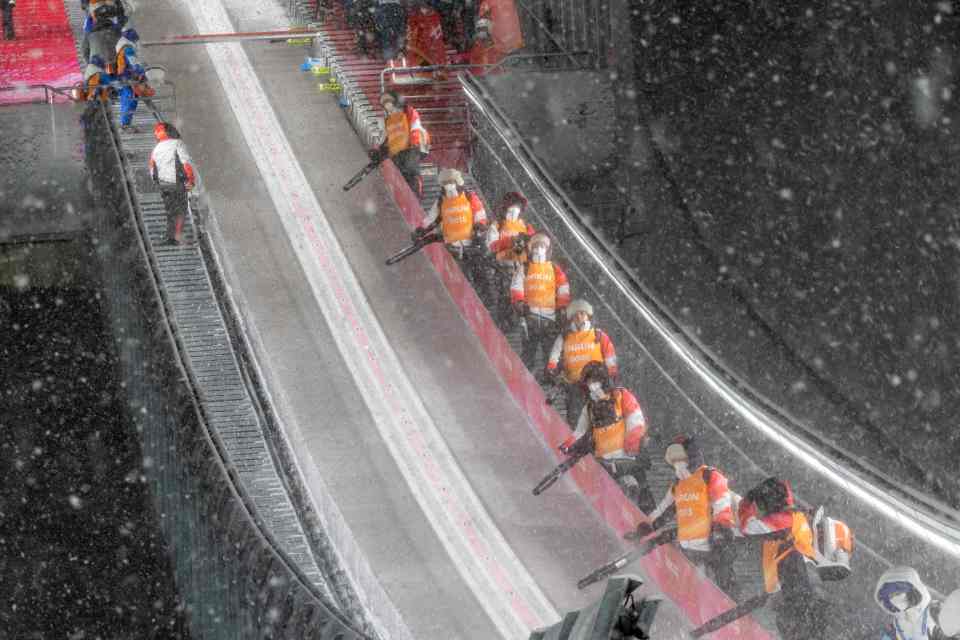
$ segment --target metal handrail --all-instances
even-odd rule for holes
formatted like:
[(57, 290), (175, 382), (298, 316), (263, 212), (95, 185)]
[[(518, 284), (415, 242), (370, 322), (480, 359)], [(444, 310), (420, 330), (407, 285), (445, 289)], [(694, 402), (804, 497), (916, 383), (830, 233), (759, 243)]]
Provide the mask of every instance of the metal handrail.
[[(447, 71), (468, 72), (472, 74), (474, 69), (485, 69), (489, 72), (494, 70), (522, 60), (546, 57), (556, 57), (574, 54), (590, 55), (588, 51), (577, 51), (575, 52), (549, 53), (531, 53), (511, 54), (506, 56), (497, 63), (485, 63), (477, 64), (465, 63), (438, 65), (431, 65), (404, 67), (385, 67), (380, 73), (380, 89), (381, 95), (385, 90), (385, 76), (389, 74), (406, 73), (410, 75), (432, 71)], [(432, 82), (426, 82), (422, 84), (435, 84)]]
[(682, 349), (681, 357), (701, 363), (695, 370), (715, 389), (722, 384), (724, 394), (741, 398), (740, 409), (749, 411), (748, 421), (762, 420), (783, 442), (818, 462), (817, 470), (856, 488), (875, 505), (883, 505), (886, 509), (885, 515), (910, 520), (923, 530), (929, 542), (960, 556), (960, 512), (945, 503), (901, 485), (876, 468), (831, 442), (766, 399), (710, 354), (638, 279), (631, 269), (616, 252), (609, 248), (586, 221), (585, 217), (552, 178), (529, 145), (519, 134), (482, 86), (468, 73), (461, 76), (468, 100), (494, 123), (509, 148), (541, 191), (559, 217), (573, 230), (606, 274), (640, 314), (665, 336), (684, 338), (682, 343), (670, 341), (675, 350)]
[(149, 263), (150, 284), (164, 311), (162, 319), (163, 331), (174, 346), (175, 364), (180, 371), (189, 395), (190, 402), (208, 441), (217, 454), (213, 461), (229, 480), (228, 484), (234, 495), (243, 506), (244, 511), (256, 534), (304, 589), (314, 598), (316, 603), (324, 609), (344, 627), (362, 638), (368, 637), (352, 628), (350, 623), (333, 603), (328, 603), (313, 583), (286, 553), (260, 518), (253, 500), (248, 494), (219, 434), (210, 424), (205, 407), (199, 395), (199, 387), (195, 374), (189, 365), (185, 349), (173, 318), (173, 305), (159, 279), (159, 266), (153, 252), (148, 249), (144, 217), (138, 201), (133, 195), (136, 191), (132, 183), (134, 173), (127, 158), (120, 150), (118, 135), (106, 107), (101, 101), (95, 105), (111, 133), (107, 136), (115, 160), (122, 169), (120, 183), (134, 218), (134, 228), (138, 247)]
[[(51, 94), (56, 95), (60, 95), (72, 102), (75, 101), (69, 92), (73, 89), (75, 85), (64, 87), (57, 87), (46, 84), (31, 84), (29, 85), (22, 85), (11, 87), (0, 87), (0, 93), (17, 92), (24, 92), (32, 90), (43, 89), (44, 93), (43, 103), (49, 104), (53, 104), (53, 98)], [(38, 101), (32, 101), (35, 103), (41, 103)]]
[(568, 52), (562, 44), (554, 37), (552, 33), (534, 12), (526, 6), (522, 0), (515, 0), (515, 5), (524, 10), (534, 21), (541, 30), (547, 37), (560, 51), (560, 55), (564, 55), (569, 58), (574, 65), (579, 69), (584, 69), (573, 56), (573, 52)]

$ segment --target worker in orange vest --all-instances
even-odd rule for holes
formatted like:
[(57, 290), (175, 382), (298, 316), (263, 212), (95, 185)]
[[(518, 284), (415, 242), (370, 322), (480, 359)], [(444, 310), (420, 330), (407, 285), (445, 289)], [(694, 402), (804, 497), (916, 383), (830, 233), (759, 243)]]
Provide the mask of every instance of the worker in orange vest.
[(108, 72), (106, 63), (100, 55), (92, 55), (84, 70), (82, 88), (76, 91), (76, 99), (91, 101), (98, 100), (105, 103), (109, 102), (115, 91), (114, 84), (117, 78)]
[[(440, 66), (449, 64), (447, 49), (447, 44), (444, 38), (441, 15), (431, 6), (423, 4), (413, 9), (407, 19), (406, 55), (404, 65), (409, 67), (428, 66)], [(421, 74), (425, 77), (439, 77), (439, 70)]]
[(645, 416), (635, 396), (627, 388), (614, 386), (604, 365), (596, 361), (584, 366), (582, 374), (582, 383), (588, 392), (588, 398), (576, 424), (576, 430), (558, 447), (562, 453), (567, 453), (577, 440), (590, 431), (592, 435), (593, 453), (595, 458), (618, 483), (626, 496), (645, 513), (651, 512), (656, 504), (647, 482), (646, 471), (651, 465), (642, 450), (648, 439), (648, 429)]
[(600, 362), (605, 365), (611, 378), (615, 379), (618, 373), (617, 356), (612, 342), (606, 333), (594, 327), (592, 306), (584, 300), (574, 300), (566, 310), (566, 328), (556, 339), (551, 350), (546, 367), (546, 375), (548, 380), (565, 384), (567, 418), (572, 424), (580, 414), (585, 398), (585, 391), (580, 384), (582, 369), (591, 362)]
[(827, 621), (826, 611), (827, 603), (816, 596), (808, 572), (807, 563), (816, 564), (818, 556), (814, 531), (805, 513), (796, 507), (794, 497), (789, 482), (771, 476), (748, 492), (740, 502), (738, 512), (739, 528), (744, 536), (761, 542), (761, 564), (764, 592), (768, 594), (780, 593), (774, 607), (778, 629), (784, 640), (823, 637)]
[(485, 248), (482, 240), (486, 233), (487, 219), (485, 207), (476, 192), (466, 189), (462, 172), (450, 168), (439, 171), (438, 178), (441, 188), (441, 193), (424, 217), (422, 225), (412, 233), (413, 242), (429, 240), (431, 235), (436, 235), (446, 246), (455, 259), (460, 262), (465, 273), (482, 299), (488, 299), (490, 277), (488, 265), (484, 261)]
[(522, 216), (527, 206), (527, 199), (519, 192), (509, 192), (503, 196), (497, 210), (497, 220), (490, 224), (486, 233), (485, 243), (490, 254), (495, 258), (492, 268), (493, 281), (491, 282), (492, 292), (495, 296), (490, 307), (498, 326), (505, 330), (512, 324), (511, 301), (510, 290), (515, 273), (527, 260), (527, 243), (534, 234), (533, 228)]
[(419, 199), (423, 194), (423, 185), (420, 173), (420, 164), (429, 152), (430, 135), (422, 124), (420, 116), (416, 109), (406, 103), (405, 99), (394, 91), (386, 91), (379, 100), (384, 109), (384, 125), (385, 135), (381, 145), (370, 152), (370, 160), (377, 161), (387, 158), (391, 159), (410, 187)]
[(510, 192), (504, 195), (497, 210), (498, 214), (498, 220), (489, 226), (485, 240), (490, 253), (494, 254), (498, 263), (503, 263), (509, 266), (511, 274), (516, 265), (526, 261), (526, 241), (535, 234), (533, 227), (522, 217), (528, 205), (527, 199), (521, 194), (517, 192)]
[(644, 537), (675, 520), (677, 526), (663, 531), (655, 538), (647, 543), (651, 547), (675, 541), (681, 550), (691, 561), (708, 569), (717, 585), (728, 594), (732, 594), (736, 584), (733, 561), (735, 556), (734, 539), (738, 534), (734, 518), (734, 502), (737, 497), (729, 488), (727, 478), (718, 469), (706, 465), (698, 444), (692, 436), (679, 435), (667, 446), (664, 460), (673, 468), (676, 479), (658, 505), (648, 514), (652, 522), (641, 522), (636, 531), (625, 536), (631, 539)]
[(565, 309), (570, 303), (570, 287), (564, 271), (552, 259), (550, 238), (542, 233), (536, 233), (528, 243), (527, 261), (518, 265), (514, 273), (510, 289), (510, 300), (524, 328), (521, 346), (521, 359), (530, 371), (534, 370), (540, 350), (547, 356), (559, 333)]

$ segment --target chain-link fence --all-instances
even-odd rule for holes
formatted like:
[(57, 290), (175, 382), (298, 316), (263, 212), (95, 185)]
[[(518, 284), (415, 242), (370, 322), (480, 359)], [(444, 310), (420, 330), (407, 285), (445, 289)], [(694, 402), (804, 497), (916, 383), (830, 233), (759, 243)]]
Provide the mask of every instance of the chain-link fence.
[(156, 279), (156, 269), (144, 244), (145, 231), (131, 195), (131, 177), (121, 159), (108, 113), (102, 104), (90, 105), (84, 116), (87, 165), (104, 212), (94, 223), (94, 234), (103, 267), (105, 286), (113, 320), (131, 417), (142, 434), (145, 481), (151, 485), (162, 527), (173, 561), (179, 594), (184, 602), (192, 635), (198, 638), (360, 639), (366, 637), (351, 628), (339, 612), (327, 604), (299, 569), (280, 550), (260, 522), (231, 465), (226, 460), (218, 435), (208, 426), (193, 374), (184, 364), (180, 337), (168, 311), (169, 304)]

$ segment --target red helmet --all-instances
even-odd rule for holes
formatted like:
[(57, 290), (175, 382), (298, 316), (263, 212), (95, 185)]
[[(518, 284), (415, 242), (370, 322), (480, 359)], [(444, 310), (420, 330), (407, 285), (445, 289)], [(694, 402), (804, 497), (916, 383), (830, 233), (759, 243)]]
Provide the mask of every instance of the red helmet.
[(157, 141), (160, 141), (168, 139), (178, 139), (181, 137), (179, 132), (174, 125), (168, 122), (158, 122), (154, 128), (154, 134)]

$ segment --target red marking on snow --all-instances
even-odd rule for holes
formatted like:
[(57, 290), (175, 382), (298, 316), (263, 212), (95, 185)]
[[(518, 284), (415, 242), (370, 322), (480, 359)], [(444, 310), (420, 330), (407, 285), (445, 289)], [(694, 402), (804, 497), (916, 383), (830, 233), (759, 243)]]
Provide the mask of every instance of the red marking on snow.
[[(555, 446), (572, 434), (564, 418), (546, 404), (542, 389), (513, 350), (464, 276), (455, 261), (441, 244), (433, 244), (426, 247), (425, 251), (458, 307), (463, 318), (479, 338), (489, 359), (504, 381), (514, 399), (541, 433), (559, 459)], [(671, 546), (664, 546), (640, 560), (645, 572), (655, 583), (658, 589), (676, 603), (695, 627), (736, 605), (694, 567), (679, 550)], [(591, 457), (586, 457), (569, 472), (595, 510), (618, 535), (634, 530), (638, 523), (648, 519), (624, 495), (617, 484)], [(418, 226), (424, 217), (422, 206), (392, 162), (381, 164), (381, 171), (406, 221), (413, 227)], [(713, 633), (710, 637), (720, 640), (772, 640), (772, 636), (750, 617), (744, 617), (735, 625), (731, 624)]]
[[(44, 84), (56, 87), (67, 87), (83, 79), (78, 64), (75, 40), (68, 19), (63, 0), (19, 0), (13, 10), (13, 20), (16, 37), (14, 41), (0, 40), (0, 105), (34, 101), (43, 96), (43, 91), (25, 89), (29, 85)], [(67, 99), (57, 96), (58, 101)]]

